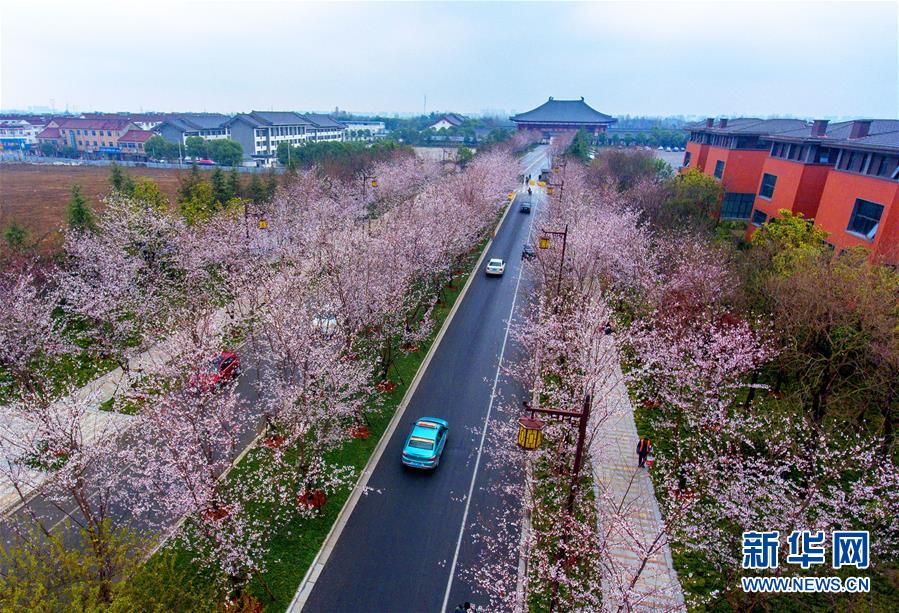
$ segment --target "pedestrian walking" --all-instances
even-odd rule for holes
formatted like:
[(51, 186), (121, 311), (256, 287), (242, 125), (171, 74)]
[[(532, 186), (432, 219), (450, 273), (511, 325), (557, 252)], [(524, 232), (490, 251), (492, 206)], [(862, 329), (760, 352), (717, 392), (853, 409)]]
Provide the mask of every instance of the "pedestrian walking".
[(638, 465), (640, 467), (644, 467), (646, 463), (647, 456), (651, 453), (651, 444), (649, 438), (641, 437), (637, 445)]

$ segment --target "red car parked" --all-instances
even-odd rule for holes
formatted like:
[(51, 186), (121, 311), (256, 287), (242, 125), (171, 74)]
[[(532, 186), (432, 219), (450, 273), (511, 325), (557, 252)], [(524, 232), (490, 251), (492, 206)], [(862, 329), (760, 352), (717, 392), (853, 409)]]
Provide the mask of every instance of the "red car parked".
[(199, 390), (208, 392), (216, 389), (228, 382), (235, 380), (240, 373), (240, 359), (235, 353), (224, 351), (209, 363), (207, 370), (198, 373), (195, 378), (195, 385)]

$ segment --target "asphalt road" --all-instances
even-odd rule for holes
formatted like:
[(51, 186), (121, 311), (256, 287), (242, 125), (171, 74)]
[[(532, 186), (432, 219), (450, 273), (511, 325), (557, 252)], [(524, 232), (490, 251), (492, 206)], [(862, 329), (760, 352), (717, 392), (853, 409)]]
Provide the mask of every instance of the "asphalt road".
[[(506, 331), (511, 317), (530, 292), (520, 273), (522, 244), (529, 240), (533, 216), (518, 212), (518, 203), (529, 197), (526, 193), (517, 197), (486, 256), (508, 261), (504, 276), (490, 279), (480, 270), (472, 283), (378, 464), (367, 485), (377, 492), (361, 497), (312, 589), (303, 611), (328, 613), (373, 611), (436, 612), (467, 600), (475, 604), (487, 601), (462, 577), (462, 570), (478, 562), (479, 547), (472, 538), (473, 528), (496, 517), (491, 510), (504, 502), (489, 486), (499, 480), (522, 478), (490, 465), (479, 453), (485, 426), (498, 417), (494, 396), (506, 402), (520, 402), (525, 392), (518, 383), (499, 373), (501, 354), (504, 368), (516, 362), (518, 350)], [(450, 424), (448, 441), (439, 467), (432, 474), (405, 469), (400, 462), (402, 446), (414, 420), (422, 416), (444, 417)], [(522, 158), (522, 171), (536, 178), (543, 164), (544, 148), (539, 148)], [(539, 196), (532, 196), (536, 214)]]

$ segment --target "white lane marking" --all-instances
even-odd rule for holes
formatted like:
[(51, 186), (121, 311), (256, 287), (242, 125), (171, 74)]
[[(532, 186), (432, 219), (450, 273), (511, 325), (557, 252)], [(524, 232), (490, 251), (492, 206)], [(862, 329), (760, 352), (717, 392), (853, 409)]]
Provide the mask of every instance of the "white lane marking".
[[(484, 422), (474, 469), (471, 479), (461, 524), (443, 602), (441, 611), (446, 611), (452, 586), (466, 524), (480, 463), (484, 443), (494, 402), (496, 397), (496, 390), (512, 322), (524, 266), (523, 262), (520, 267), (515, 290), (506, 329), (493, 384), (490, 401)], [(528, 234), (529, 236), (533, 222), (533, 216), (528, 225)]]
[(541, 150), (539, 156), (535, 158), (533, 162), (525, 168), (525, 174), (529, 174), (528, 171), (533, 167), (539, 163), (544, 162), (545, 152)]

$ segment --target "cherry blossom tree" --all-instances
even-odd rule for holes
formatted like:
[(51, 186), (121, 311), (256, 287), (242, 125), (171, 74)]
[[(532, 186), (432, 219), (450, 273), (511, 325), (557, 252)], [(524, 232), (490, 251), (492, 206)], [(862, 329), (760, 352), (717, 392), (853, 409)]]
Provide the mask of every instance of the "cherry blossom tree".
[(71, 345), (63, 339), (60, 328), (62, 323), (53, 315), (58, 303), (58, 294), (43, 275), (39, 273), (33, 263), (19, 271), (7, 270), (0, 272), (0, 369), (9, 373), (17, 388), (34, 392), (43, 383), (39, 375), (41, 368), (41, 359), (60, 354), (71, 350)]
[(542, 134), (536, 130), (517, 130), (512, 136), (509, 141), (509, 146), (513, 152), (519, 152), (525, 150), (533, 143), (538, 142), (542, 139)]
[[(84, 534), (93, 559), (95, 580), (101, 601), (107, 601), (121, 561), (110, 544), (113, 538), (112, 505), (117, 500), (121, 466), (119, 440), (129, 425), (129, 418), (112, 413), (98, 411), (96, 397), (78, 392), (70, 386), (59, 399), (49, 398), (46, 394), (27, 392), (0, 406), (0, 477), (19, 498), (27, 515), (39, 531), (30, 530), (14, 515), (6, 518), (7, 527), (23, 538), (48, 536), (58, 520), (57, 513)], [(56, 513), (49, 513), (36, 504), (32, 494), (41, 490), (40, 500), (51, 504)]]
[(57, 278), (63, 300), (63, 308), (75, 327), (80, 328), (89, 350), (100, 356), (114, 359), (127, 374), (129, 367), (129, 359), (164, 334), (168, 327), (171, 306), (179, 299), (177, 237), (183, 230), (183, 224), (168, 213), (121, 195), (110, 196), (95, 233), (72, 232), (66, 233), (65, 262)]

